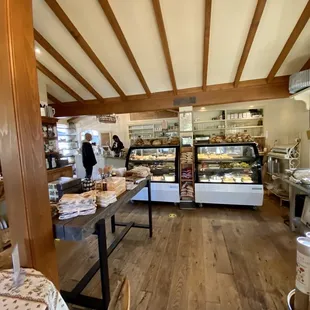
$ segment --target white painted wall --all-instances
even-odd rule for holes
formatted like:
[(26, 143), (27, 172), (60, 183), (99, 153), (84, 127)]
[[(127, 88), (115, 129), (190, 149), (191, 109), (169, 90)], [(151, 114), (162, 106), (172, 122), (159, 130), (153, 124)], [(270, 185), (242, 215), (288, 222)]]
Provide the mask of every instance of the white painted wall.
[(285, 144), (294, 142), (294, 138), (301, 138), (301, 167), (310, 167), (310, 144), (307, 138), (306, 132), (309, 128), (309, 111), (307, 111), (304, 103), (300, 101), (296, 101), (288, 98), (286, 99), (282, 99), (246, 102), (222, 105), (210, 106), (205, 107), (207, 111), (232, 109), (262, 108), (264, 109), (264, 127), (266, 139), (266, 145), (270, 147), (273, 145), (275, 140), (278, 140), (278, 144)]
[(76, 128), (78, 136), (79, 142), (81, 141), (80, 134), (82, 131), (89, 130), (96, 130), (100, 133), (104, 133), (109, 132), (113, 135), (118, 135), (120, 139), (123, 143), (126, 149), (130, 146), (128, 127), (128, 124), (130, 120), (130, 114), (121, 114), (117, 116), (117, 122), (114, 124), (99, 123), (96, 116), (91, 116), (81, 117), (76, 123)]
[[(307, 138), (306, 132), (309, 128), (309, 111), (307, 111), (303, 102), (293, 100), (288, 98), (284, 99), (246, 102), (222, 105), (210, 106), (206, 107), (207, 111), (218, 110), (235, 109), (242, 108), (240, 109), (255, 108), (264, 108), (264, 127), (266, 138), (267, 136), (266, 142), (267, 146), (272, 146), (277, 139), (278, 143), (285, 144), (293, 142), (295, 138), (299, 137), (302, 139), (301, 146), (301, 167), (310, 167), (310, 144)], [(98, 122), (95, 116), (84, 117), (79, 120), (76, 125), (78, 134), (82, 131), (89, 129), (97, 130), (100, 132), (110, 132), (119, 136), (124, 143), (125, 147), (129, 147), (130, 142), (129, 141), (128, 125), (137, 122), (130, 122), (130, 114), (122, 114), (118, 116), (117, 124), (103, 124)], [(152, 120), (147, 120), (138, 122), (152, 123)]]

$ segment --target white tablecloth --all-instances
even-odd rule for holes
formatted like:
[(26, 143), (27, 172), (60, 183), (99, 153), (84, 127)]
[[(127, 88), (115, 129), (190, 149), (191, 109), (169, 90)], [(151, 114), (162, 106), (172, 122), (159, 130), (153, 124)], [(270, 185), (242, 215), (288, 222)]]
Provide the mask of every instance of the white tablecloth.
[(17, 288), (13, 288), (13, 272), (11, 268), (10, 270), (4, 270), (0, 272), (0, 310), (30, 310), (34, 309), (39, 310), (68, 310), (68, 308), (61, 296), (51, 281), (46, 278), (39, 272), (33, 269), (22, 269), (23, 273), (25, 274), (24, 283)]

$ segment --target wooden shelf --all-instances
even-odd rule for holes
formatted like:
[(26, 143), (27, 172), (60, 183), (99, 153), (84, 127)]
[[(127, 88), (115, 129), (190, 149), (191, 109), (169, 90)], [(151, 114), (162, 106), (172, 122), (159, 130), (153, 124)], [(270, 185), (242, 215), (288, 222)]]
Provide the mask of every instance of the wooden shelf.
[(189, 179), (183, 178), (181, 178), (181, 182), (193, 182), (193, 178)]
[(45, 155), (59, 155), (59, 152), (45, 152)]
[(57, 125), (55, 124), (59, 121), (57, 120), (59, 119), (51, 117), (41, 116), (41, 120), (43, 124), (53, 124)]
[(56, 140), (59, 138), (55, 137), (44, 137), (44, 140)]
[(231, 119), (227, 119), (227, 121), (238, 121), (236, 122), (241, 121), (247, 121), (256, 120), (260, 120), (264, 118), (262, 117), (258, 117), (256, 118), (245, 118)]

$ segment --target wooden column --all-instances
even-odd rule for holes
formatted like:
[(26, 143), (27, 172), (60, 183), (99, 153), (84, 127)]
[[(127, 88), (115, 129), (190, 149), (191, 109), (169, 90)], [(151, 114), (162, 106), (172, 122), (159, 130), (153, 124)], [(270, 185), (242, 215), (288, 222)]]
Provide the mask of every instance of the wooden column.
[(32, 0), (0, 0), (0, 156), (4, 180), (5, 194), (12, 240), (13, 244), (18, 243), (20, 252), (21, 264), (25, 267), (32, 267), (40, 271), (58, 286), (58, 275), (55, 249), (52, 231), (52, 225), (47, 186), (47, 177), (43, 146), (36, 67), (34, 48), (34, 43), (32, 13)]

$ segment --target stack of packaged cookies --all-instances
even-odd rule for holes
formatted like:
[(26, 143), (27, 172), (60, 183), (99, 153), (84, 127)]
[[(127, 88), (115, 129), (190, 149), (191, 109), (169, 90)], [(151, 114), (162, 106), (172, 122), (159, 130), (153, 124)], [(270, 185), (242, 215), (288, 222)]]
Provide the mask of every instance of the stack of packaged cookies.
[(191, 164), (193, 161), (193, 152), (189, 151), (191, 152), (184, 152), (182, 153), (180, 158), (181, 164)]
[(181, 198), (186, 198), (186, 197), (190, 198), (194, 198), (194, 190), (192, 184), (188, 182), (187, 182), (183, 184), (181, 188)]

